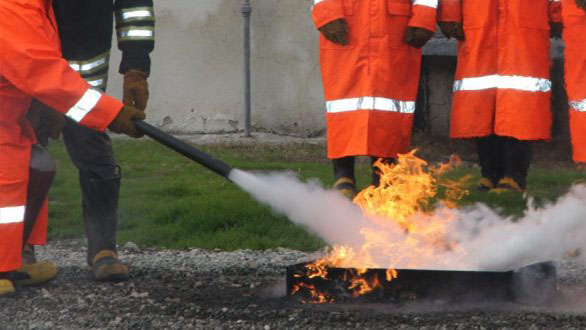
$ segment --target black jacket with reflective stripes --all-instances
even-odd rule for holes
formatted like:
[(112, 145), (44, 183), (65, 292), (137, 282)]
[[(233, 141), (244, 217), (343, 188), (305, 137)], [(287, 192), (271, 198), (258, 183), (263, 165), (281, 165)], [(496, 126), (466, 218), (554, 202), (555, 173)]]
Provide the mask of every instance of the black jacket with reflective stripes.
[(154, 47), (154, 34), (155, 18), (153, 6), (153, 0), (54, 0), (54, 9), (61, 40), (63, 56), (69, 61), (72, 68), (79, 72), (94, 87), (104, 89), (106, 85), (110, 51), (112, 44), (113, 25), (115, 15), (118, 47), (122, 52), (122, 60), (118, 71), (122, 74), (131, 69), (138, 69), (149, 74), (151, 62), (149, 55)]

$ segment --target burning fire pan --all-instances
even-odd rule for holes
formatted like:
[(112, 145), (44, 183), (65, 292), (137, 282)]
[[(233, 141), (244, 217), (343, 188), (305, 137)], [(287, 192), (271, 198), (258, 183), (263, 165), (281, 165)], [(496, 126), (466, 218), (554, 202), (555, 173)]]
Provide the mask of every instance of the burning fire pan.
[[(287, 295), (305, 302), (319, 303), (341, 301), (381, 302), (400, 303), (415, 300), (438, 300), (451, 302), (466, 301), (508, 301), (536, 305), (548, 304), (557, 292), (557, 279), (555, 266), (551, 261), (527, 266), (520, 269), (501, 272), (493, 271), (461, 271), (396, 269), (396, 277), (388, 281), (387, 269), (369, 269), (359, 275), (356, 269), (340, 268), (328, 268), (326, 277), (313, 276), (306, 266), (312, 263), (297, 264), (287, 267)], [(366, 287), (373, 287), (371, 291), (359, 292)]]

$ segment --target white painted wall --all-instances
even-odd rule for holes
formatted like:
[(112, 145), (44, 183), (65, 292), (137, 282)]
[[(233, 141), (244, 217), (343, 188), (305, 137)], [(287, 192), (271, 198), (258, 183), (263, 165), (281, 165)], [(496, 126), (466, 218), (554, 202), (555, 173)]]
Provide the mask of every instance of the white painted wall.
[[(231, 132), (243, 128), (243, 34), (242, 30), (243, 20), (240, 11), (243, 0), (155, 0), (155, 9), (157, 17), (155, 50), (152, 55), (152, 72), (149, 81), (151, 93), (148, 109), (148, 121), (168, 131), (184, 133), (205, 132)], [(310, 11), (312, 0), (252, 0), (252, 122), (253, 128), (280, 133), (307, 136), (321, 133), (325, 129), (323, 95), (318, 60), (317, 33), (311, 20)], [(115, 96), (121, 96), (121, 77), (117, 72), (121, 54), (115, 50), (112, 56), (108, 92)]]

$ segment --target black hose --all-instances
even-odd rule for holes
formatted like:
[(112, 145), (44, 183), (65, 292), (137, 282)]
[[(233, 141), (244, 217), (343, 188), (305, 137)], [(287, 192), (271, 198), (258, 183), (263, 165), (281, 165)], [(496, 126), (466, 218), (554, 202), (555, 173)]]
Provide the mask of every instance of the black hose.
[(217, 174), (227, 178), (233, 168), (221, 160), (215, 159), (210, 155), (197, 149), (190, 145), (172, 136), (141, 120), (137, 120), (135, 123), (138, 130), (158, 142), (209, 169)]

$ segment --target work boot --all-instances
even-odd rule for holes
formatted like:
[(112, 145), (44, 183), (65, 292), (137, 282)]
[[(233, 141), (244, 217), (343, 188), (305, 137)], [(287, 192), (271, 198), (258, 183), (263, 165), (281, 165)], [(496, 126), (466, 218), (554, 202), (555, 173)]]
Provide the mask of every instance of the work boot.
[(352, 199), (354, 198), (357, 192), (356, 187), (354, 171), (355, 163), (355, 158), (351, 156), (347, 157), (334, 159), (332, 161), (334, 173), (334, 184), (333, 189), (338, 191), (347, 198)]
[(487, 192), (496, 187), (496, 186), (489, 178), (483, 177), (478, 181), (478, 182), (472, 189), (472, 190), (482, 192)]
[(351, 200), (353, 200), (357, 193), (355, 182), (352, 178), (346, 177), (340, 177), (335, 183), (333, 187), (333, 189), (339, 192), (344, 196), (350, 199)]
[(10, 279), (12, 276), (12, 272), (3, 272), (5, 273), (0, 273), (0, 297), (11, 294), (15, 292), (15, 288), (11, 280)]
[(487, 191), (494, 188), (497, 184), (504, 176), (504, 161), (505, 156), (504, 151), (504, 146), (503, 138), (495, 135), (479, 138), (477, 140), (477, 147), (479, 163), (481, 170), (482, 179), (479, 182), (477, 186), (474, 190), (481, 191)]
[(57, 274), (57, 268), (54, 262), (48, 261), (37, 261), (33, 246), (26, 244), (23, 249), (22, 260), (22, 267), (15, 273), (20, 276), (13, 278), (14, 283), (21, 286), (32, 286), (46, 283), (56, 278)]
[(96, 254), (92, 261), (91, 268), (92, 275), (95, 280), (105, 282), (114, 282), (127, 281), (129, 278), (129, 271), (127, 266), (120, 262), (116, 253), (110, 250), (102, 250)]
[(507, 177), (503, 178), (503, 180), (502, 178), (494, 188), (489, 191), (492, 193), (513, 192), (523, 193), (526, 192), (526, 187), (525, 187), (521, 185), (515, 180), (511, 178)]
[(108, 179), (97, 179), (90, 176), (89, 174), (80, 172), (80, 181), (82, 189), (84, 222), (86, 231), (88, 246), (88, 262), (92, 274), (95, 280), (102, 281), (124, 281), (128, 280), (129, 274), (128, 267), (121, 263), (118, 259), (116, 245), (116, 235), (117, 219), (118, 197), (120, 182), (120, 174), (117, 173), (112, 177)]

